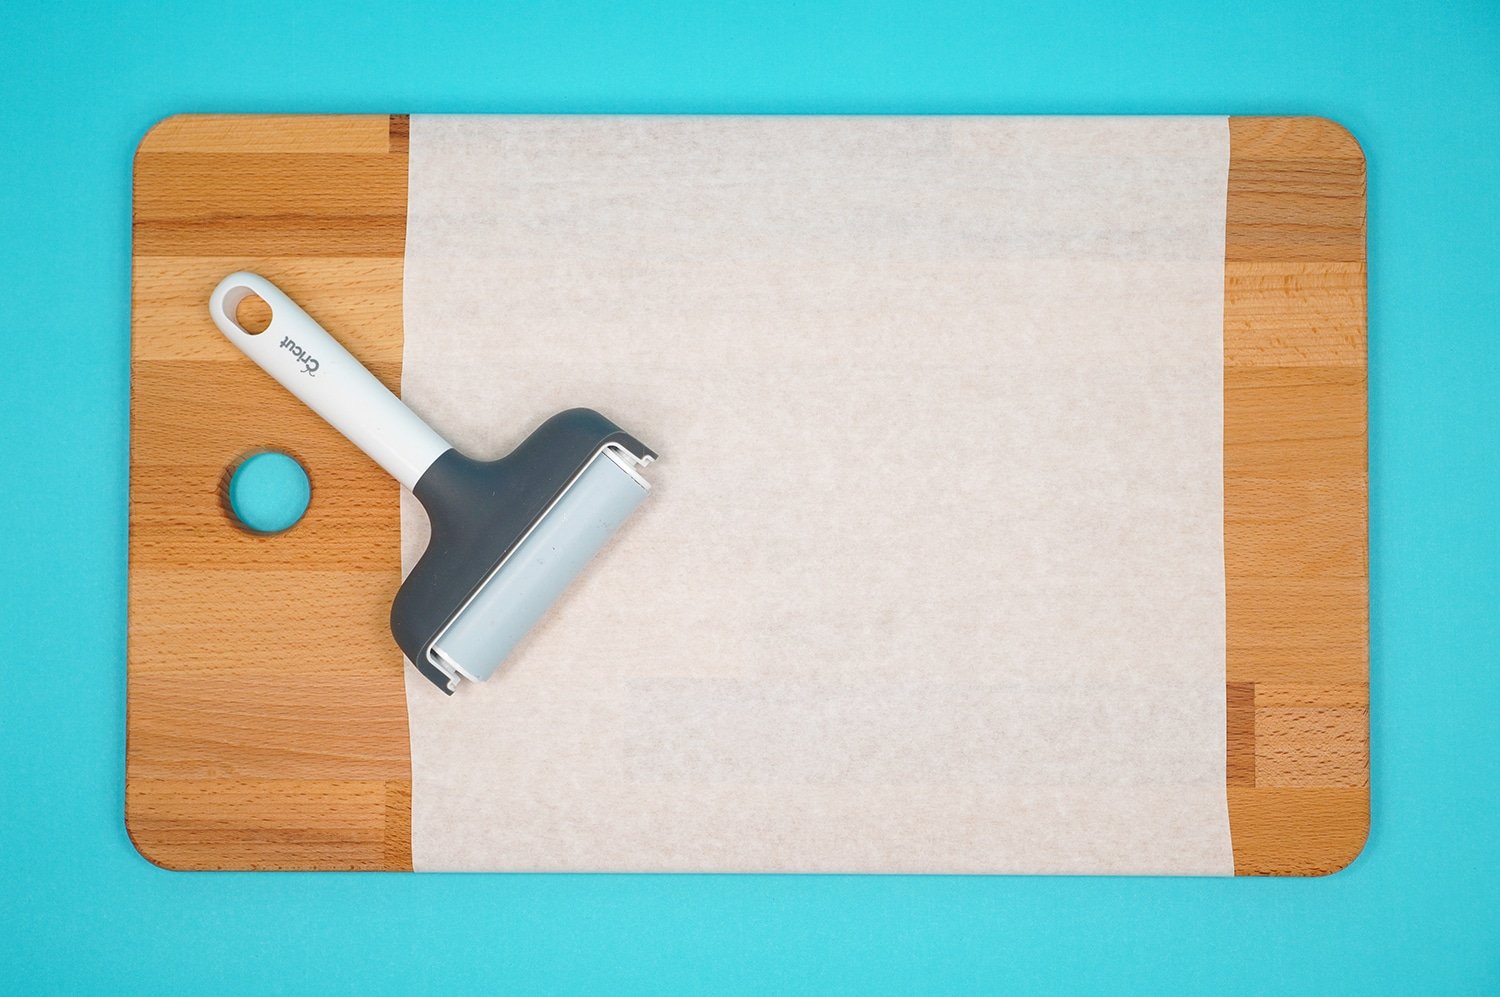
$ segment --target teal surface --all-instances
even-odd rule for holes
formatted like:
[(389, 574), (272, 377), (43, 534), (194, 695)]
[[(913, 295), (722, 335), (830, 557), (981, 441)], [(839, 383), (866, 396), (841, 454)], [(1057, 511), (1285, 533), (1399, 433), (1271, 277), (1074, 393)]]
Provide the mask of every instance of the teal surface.
[[(0, 8), (0, 461), (7, 540), (0, 552), (0, 992), (673, 992), (782, 991), (1500, 992), (1500, 478), (1500, 280), (1500, 7), (1493, 3), (1270, 2), (756, 2), (731, 7), (698, 0), (465, 4), (256, 2), (57, 4), (17, 0)], [(1331, 879), (1275, 881), (1023, 878), (172, 874), (135, 854), (123, 829), (130, 170), (133, 145), (156, 118), (178, 111), (396, 111), (1265, 113), (1331, 115), (1351, 128), (1369, 154), (1374, 829), (1363, 857)]]
[(259, 533), (278, 533), (289, 529), (299, 521), (308, 507), (311, 495), (309, 478), (304, 468), (292, 456), (276, 451), (262, 451), (246, 457), (233, 471), (229, 483), (229, 501), (233, 513), (246, 528)]

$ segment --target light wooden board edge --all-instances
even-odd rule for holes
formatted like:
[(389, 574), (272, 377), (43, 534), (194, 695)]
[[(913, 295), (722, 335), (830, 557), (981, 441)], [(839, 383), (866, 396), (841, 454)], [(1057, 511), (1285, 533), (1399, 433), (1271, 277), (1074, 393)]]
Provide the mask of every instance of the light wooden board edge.
[[(309, 412), (288, 412), (274, 387), (214, 333), (202, 305), (216, 279), (235, 268), (258, 269), (286, 287), (393, 387), (399, 386), (407, 135), (406, 117), (183, 116), (159, 123), (142, 142), (136, 162), (133, 294), (130, 628), (126, 822), (138, 850), (161, 866), (201, 869), (409, 869), (411, 788), (400, 658), (390, 646), (382, 613), (400, 577), (395, 487)], [(1364, 162), (1358, 146), (1339, 125), (1316, 118), (1232, 118), (1226, 239), (1225, 336), (1225, 537), (1228, 596), (1228, 799), (1237, 874), (1319, 875), (1337, 870), (1358, 854), (1368, 827), (1367, 556), (1366, 552)], [(294, 533), (268, 540), (229, 530), (209, 482), (255, 444), (287, 448), (314, 469), (315, 503)], [(246, 602), (246, 592), (290, 589), (302, 598)], [(284, 420), (267, 433), (266, 410)]]
[(1341, 869), (1361, 852), (1369, 827), (1367, 458), (1366, 399), (1365, 163), (1361, 148), (1346, 130), (1325, 118), (1230, 118), (1231, 147), (1226, 220), (1225, 354), (1225, 548), (1227, 607), (1227, 773), (1231, 834), (1237, 875), (1324, 875)]

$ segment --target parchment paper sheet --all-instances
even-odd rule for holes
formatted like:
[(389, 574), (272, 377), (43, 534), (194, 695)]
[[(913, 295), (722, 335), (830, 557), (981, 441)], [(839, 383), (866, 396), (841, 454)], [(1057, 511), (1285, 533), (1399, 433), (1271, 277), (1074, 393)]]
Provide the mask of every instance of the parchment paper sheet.
[[(1222, 540), (1222, 305), (1228, 129), (1225, 119), (412, 117), (405, 289), (404, 398), (464, 451), (499, 457), (555, 411), (582, 404), (602, 411), (660, 452), (653, 496), (494, 678), (448, 699), (408, 668), (413, 774), (413, 850), (417, 869), (1232, 873), (1225, 785), (1225, 605)], [(409, 567), (426, 542), (426, 517), (403, 495), (403, 555)]]

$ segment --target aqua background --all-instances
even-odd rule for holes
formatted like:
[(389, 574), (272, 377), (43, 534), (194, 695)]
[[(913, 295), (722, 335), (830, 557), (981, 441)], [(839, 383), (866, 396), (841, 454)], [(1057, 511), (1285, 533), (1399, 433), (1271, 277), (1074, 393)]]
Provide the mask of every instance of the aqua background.
[[(1500, 992), (1500, 532), (1500, 340), (1495, 317), (1500, 301), (1500, 6), (1492, 2), (888, 2), (757, 2), (731, 6), (696, 0), (490, 4), (227, 2), (60, 4), (16, 0), (0, 8), (0, 509), (8, 528), (0, 569), (0, 991), (285, 992), (799, 991), (890, 992), (1038, 989), (1168, 992)], [(137, 856), (122, 829), (131, 151), (153, 120), (178, 111), (1254, 113), (1331, 115), (1351, 128), (1369, 155), (1374, 829), (1363, 857), (1330, 879), (1274, 881), (1026, 878), (168, 874)]]

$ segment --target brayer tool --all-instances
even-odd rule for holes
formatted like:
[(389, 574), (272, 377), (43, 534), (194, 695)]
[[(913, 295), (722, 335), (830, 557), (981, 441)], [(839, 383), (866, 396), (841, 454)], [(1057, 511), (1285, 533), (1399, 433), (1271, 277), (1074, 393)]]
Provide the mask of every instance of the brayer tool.
[[(225, 278), (211, 294), (210, 311), (217, 328), (236, 346), (411, 491), (425, 508), (431, 523), (431, 542), (396, 594), (389, 617), (394, 638), (408, 659), (443, 692), (452, 694), (462, 680), (485, 681), (572, 580), (647, 496), (651, 485), (638, 472), (657, 455), (599, 413), (580, 407), (550, 417), (506, 457), (482, 462), (459, 453), (384, 386), (287, 295), (260, 275), (241, 271)], [(253, 294), (270, 306), (271, 322), (257, 334), (241, 325), (235, 312)]]

